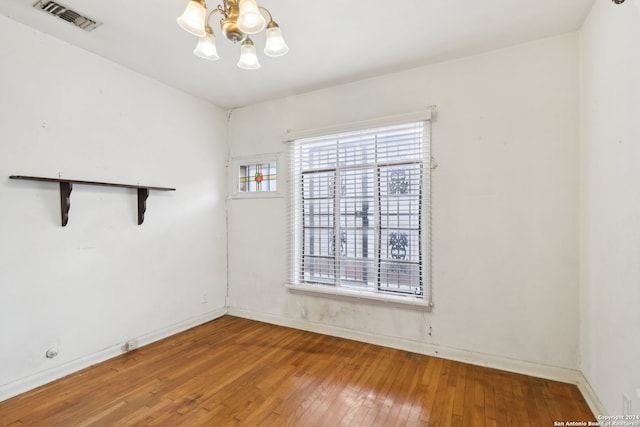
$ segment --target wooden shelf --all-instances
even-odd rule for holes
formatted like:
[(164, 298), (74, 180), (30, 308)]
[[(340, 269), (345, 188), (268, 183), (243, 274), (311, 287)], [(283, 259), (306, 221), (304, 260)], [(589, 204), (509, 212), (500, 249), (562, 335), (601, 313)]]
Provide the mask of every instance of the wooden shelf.
[(13, 179), (52, 182), (59, 183), (60, 191), (61, 213), (61, 222), (63, 227), (67, 225), (69, 217), (70, 203), (70, 196), (74, 184), (115, 187), (137, 189), (138, 207), (138, 225), (142, 224), (144, 220), (144, 215), (146, 211), (146, 201), (149, 195), (150, 190), (159, 191), (175, 191), (175, 188), (160, 187), (137, 185), (113, 183), (69, 179), (40, 177), (16, 175), (12, 175), (8, 178)]

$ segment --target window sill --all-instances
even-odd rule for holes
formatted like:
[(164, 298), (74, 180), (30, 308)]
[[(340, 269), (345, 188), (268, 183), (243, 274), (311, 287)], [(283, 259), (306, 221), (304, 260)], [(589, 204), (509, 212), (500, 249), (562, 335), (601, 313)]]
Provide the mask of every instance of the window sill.
[(307, 284), (303, 285), (287, 283), (285, 287), (293, 292), (297, 292), (315, 294), (320, 294), (329, 297), (347, 300), (356, 300), (368, 303), (392, 306), (426, 311), (430, 311), (432, 307), (431, 302), (422, 298), (410, 296), (391, 295), (387, 294), (360, 291), (352, 289), (338, 288), (325, 285), (319, 285)]
[(275, 198), (284, 198), (284, 194), (278, 191), (269, 192), (263, 191), (265, 192), (241, 192), (243, 193), (237, 192), (232, 194), (229, 198), (231, 200), (256, 199)]

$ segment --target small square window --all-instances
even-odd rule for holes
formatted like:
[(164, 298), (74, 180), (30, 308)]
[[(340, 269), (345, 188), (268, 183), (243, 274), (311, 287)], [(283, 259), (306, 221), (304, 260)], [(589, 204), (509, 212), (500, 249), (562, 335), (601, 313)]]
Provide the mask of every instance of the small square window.
[(277, 191), (277, 166), (275, 162), (270, 162), (266, 163), (244, 164), (239, 165), (238, 190), (241, 193), (266, 192), (273, 192)]
[(230, 162), (231, 193), (231, 197), (236, 198), (251, 198), (274, 197), (282, 197), (281, 190), (282, 184), (278, 175), (279, 169), (279, 157), (276, 153), (272, 155), (266, 155), (250, 157), (242, 157), (234, 159)]

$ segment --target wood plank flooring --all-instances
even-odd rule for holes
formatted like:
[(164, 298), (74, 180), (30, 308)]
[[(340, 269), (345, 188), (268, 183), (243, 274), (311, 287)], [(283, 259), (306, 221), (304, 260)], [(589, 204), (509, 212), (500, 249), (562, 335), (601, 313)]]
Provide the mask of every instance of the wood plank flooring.
[(555, 421), (596, 421), (586, 403), (575, 386), (293, 329), (227, 316), (216, 320), (110, 360), (0, 403), (0, 426), (109, 426), (440, 426), (519, 426), (553, 426)]

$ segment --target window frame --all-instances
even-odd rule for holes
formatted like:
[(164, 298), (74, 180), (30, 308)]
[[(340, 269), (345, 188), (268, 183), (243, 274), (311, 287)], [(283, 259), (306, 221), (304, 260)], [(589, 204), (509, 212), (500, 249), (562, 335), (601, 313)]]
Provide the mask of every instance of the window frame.
[[(309, 131), (289, 133), (287, 140), (289, 144), (289, 176), (288, 183), (289, 225), (290, 239), (288, 259), (289, 263), (289, 276), (286, 286), (289, 290), (307, 293), (319, 294), (340, 299), (344, 298), (395, 304), (406, 307), (429, 310), (432, 306), (431, 289), (431, 171), (432, 167), (431, 146), (431, 114), (435, 106), (422, 111)], [(337, 280), (335, 284), (300, 282), (301, 248), (304, 244), (300, 235), (302, 219), (296, 217), (296, 213), (301, 206), (295, 207), (295, 202), (302, 203), (302, 198), (298, 199), (294, 193), (300, 190), (300, 184), (296, 181), (302, 178), (302, 172), (296, 177), (296, 169), (294, 152), (297, 143), (300, 139), (320, 137), (355, 131), (371, 130), (388, 126), (407, 124), (414, 122), (423, 122), (423, 156), (419, 162), (422, 172), (420, 203), (422, 212), (418, 233), (420, 237), (419, 249), (422, 254), (418, 268), (422, 270), (422, 294), (398, 293), (367, 288), (362, 289), (340, 286)], [(378, 269), (383, 260), (376, 245), (376, 254), (370, 259)], [(373, 168), (375, 174), (379, 174), (380, 166), (376, 164)], [(379, 175), (377, 175), (375, 184), (380, 187)], [(375, 206), (378, 211), (373, 214), (379, 215), (379, 206)], [(374, 199), (379, 197), (379, 193), (374, 193)], [(376, 227), (381, 230), (381, 224), (377, 223)], [(336, 230), (335, 223), (332, 228)]]

